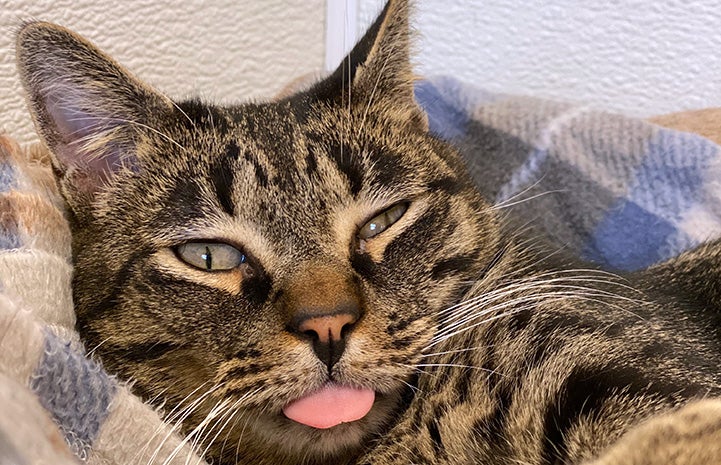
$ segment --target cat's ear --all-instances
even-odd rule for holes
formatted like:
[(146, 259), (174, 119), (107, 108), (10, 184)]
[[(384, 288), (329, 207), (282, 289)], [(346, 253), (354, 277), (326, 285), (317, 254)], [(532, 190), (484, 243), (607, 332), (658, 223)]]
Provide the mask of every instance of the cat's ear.
[(53, 154), (54, 167), (64, 177), (73, 179), (73, 190), (90, 197), (118, 170), (124, 167), (134, 167), (138, 162), (135, 148), (140, 134), (150, 126), (149, 115), (172, 111), (172, 102), (137, 79), (92, 44), (71, 31), (49, 23), (35, 22), (24, 25), (17, 35), (16, 52), (19, 73), (27, 95), (30, 110), (39, 133)]
[(416, 80), (411, 63), (411, 31), (409, 17), (410, 11), (409, 0), (389, 0), (377, 18), (364, 35), (335, 71), (327, 78), (317, 85), (316, 91), (329, 93), (333, 92), (346, 104), (348, 98), (360, 105), (377, 107), (381, 106), (392, 111), (399, 118), (426, 126), (426, 116), (417, 104), (414, 95), (414, 84)]

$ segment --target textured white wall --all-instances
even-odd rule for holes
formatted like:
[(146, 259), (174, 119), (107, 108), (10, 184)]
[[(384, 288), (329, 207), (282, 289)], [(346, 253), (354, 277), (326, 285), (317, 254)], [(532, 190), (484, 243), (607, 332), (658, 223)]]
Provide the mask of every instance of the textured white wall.
[[(687, 109), (721, 105), (721, 2), (715, 0), (417, 0), (416, 25), (420, 36), (417, 59), (419, 72), (427, 74), (453, 74), (493, 91), (530, 95), (588, 103), (598, 108), (617, 111), (633, 116), (645, 116)], [(382, 0), (359, 0), (359, 29), (363, 30), (382, 6)]]
[[(574, 0), (416, 0), (415, 24), (419, 32), (416, 61), (419, 72), (426, 74), (450, 73), (491, 90), (590, 103), (596, 107), (642, 116), (721, 104), (721, 5), (718, 0), (643, 0), (582, 2)], [(228, 101), (271, 95), (292, 77), (323, 69), (326, 1), (344, 3), (359, 10), (341, 23), (331, 18), (328, 37), (353, 37), (337, 29), (351, 26), (361, 33), (383, 4), (382, 0), (119, 0), (0, 0), (0, 101), (2, 112), (0, 128), (26, 142), (34, 138), (14, 69), (13, 32), (22, 21), (32, 18), (62, 23), (88, 37), (143, 78), (175, 98), (198, 94), (211, 100)]]
[(324, 49), (325, 0), (113, 0), (0, 0), (0, 90), (1, 128), (25, 143), (34, 139), (33, 129), (26, 111), (14, 64), (13, 33), (24, 20), (33, 19), (52, 21), (73, 29), (91, 40), (143, 79), (173, 97), (201, 96), (216, 101), (236, 101), (247, 98), (271, 95), (290, 79), (301, 74), (323, 70)]

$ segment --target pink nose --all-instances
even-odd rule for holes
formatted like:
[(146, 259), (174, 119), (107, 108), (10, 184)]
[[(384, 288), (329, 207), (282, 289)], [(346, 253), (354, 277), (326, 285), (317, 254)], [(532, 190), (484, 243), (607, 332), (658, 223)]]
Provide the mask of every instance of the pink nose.
[(328, 369), (329, 375), (334, 365), (341, 359), (345, 348), (346, 340), (356, 324), (364, 314), (359, 284), (346, 270), (324, 263), (310, 262), (289, 277), (278, 300), (279, 307), (287, 317), (287, 331), (312, 344), (312, 348), (318, 358)]
[(349, 313), (343, 313), (335, 315), (313, 317), (303, 320), (298, 326), (298, 331), (304, 333), (311, 335), (321, 343), (325, 344), (340, 341), (344, 338), (344, 328), (349, 327), (357, 321), (356, 316)]
[(292, 331), (311, 338), (313, 350), (318, 358), (328, 367), (329, 373), (342, 356), (345, 349), (346, 336), (360, 317), (360, 310), (356, 301), (349, 301), (337, 307), (333, 313), (327, 313), (316, 311), (306, 312), (297, 317), (291, 325)]

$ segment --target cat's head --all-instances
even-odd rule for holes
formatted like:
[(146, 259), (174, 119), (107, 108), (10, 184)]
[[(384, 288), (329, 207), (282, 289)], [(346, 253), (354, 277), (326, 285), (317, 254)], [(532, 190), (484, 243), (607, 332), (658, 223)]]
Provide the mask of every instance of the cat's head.
[(74, 293), (81, 335), (110, 371), (132, 380), (141, 395), (194, 409), (186, 421), (188, 430), (199, 423), (214, 405), (223, 406), (207, 438), (218, 437), (210, 452), (215, 456), (248, 457), (334, 457), (356, 450), (383, 428), (411, 394), (413, 379), (435, 334), (440, 311), (458, 301), (495, 254), (499, 234), (492, 212), (474, 191), (455, 151), (429, 134), (424, 115), (415, 102), (410, 62), (407, 2), (393, 0), (336, 72), (308, 89), (281, 100), (222, 107), (195, 101), (175, 102), (141, 82), (85, 40), (60, 27), (45, 23), (26, 24), (18, 36), (19, 66), (37, 128), (54, 155), (54, 167), (66, 202), (73, 231)]

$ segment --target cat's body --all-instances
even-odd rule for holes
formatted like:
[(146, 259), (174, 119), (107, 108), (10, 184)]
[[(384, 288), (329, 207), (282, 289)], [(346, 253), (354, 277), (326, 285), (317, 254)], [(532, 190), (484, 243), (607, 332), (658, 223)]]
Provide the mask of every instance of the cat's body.
[[(527, 254), (523, 246), (510, 256), (506, 272), (523, 264), (518, 281), (508, 286), (473, 291), (484, 300), (500, 300), (494, 294), (503, 294), (501, 306), (510, 305), (512, 314), (479, 326), (471, 338), (435, 347), (438, 352), (450, 351), (423, 362), (443, 366), (425, 369), (433, 375), (420, 377), (419, 391), (427, 394), (416, 397), (408, 415), (396, 430), (407, 438), (388, 448), (397, 452), (410, 446), (411, 463), (570, 463), (584, 463), (618, 440), (619, 435), (640, 421), (687, 402), (691, 399), (719, 396), (719, 373), (715, 351), (719, 350), (718, 311), (707, 303), (701, 305), (667, 280), (659, 279), (671, 265), (665, 265), (618, 280), (571, 266), (554, 267), (546, 254)], [(674, 444), (674, 434), (647, 426), (655, 437), (636, 458), (641, 442), (637, 437), (627, 445), (622, 454), (601, 463), (714, 463), (718, 458), (719, 401), (708, 401), (707, 405), (695, 409), (708, 415), (702, 434), (697, 431), (681, 440), (701, 439), (703, 447)], [(678, 429), (698, 427), (704, 418), (696, 417), (693, 422), (670, 422)], [(718, 260), (718, 244), (713, 244), (704, 256)], [(485, 347), (458, 354), (458, 347), (471, 347), (481, 341)], [(684, 270), (676, 277), (703, 279)], [(675, 457), (679, 448), (695, 458)], [(710, 454), (703, 461), (697, 458), (698, 449)], [(507, 295), (518, 283), (522, 289), (518, 294)], [(705, 275), (706, 280), (717, 274), (717, 269)], [(387, 463), (373, 458), (366, 463)]]
[[(676, 411), (688, 401), (721, 395), (719, 330), (721, 246), (717, 244), (625, 279), (578, 264), (505, 220), (475, 191), (455, 150), (428, 134), (424, 117), (414, 102), (408, 54), (407, 5), (393, 1), (336, 73), (305, 91), (277, 101), (221, 108), (192, 101), (177, 104), (141, 83), (80, 38), (56, 26), (30, 23), (18, 35), (19, 63), (37, 126), (51, 150), (73, 230), (74, 292), (81, 334), (110, 370), (134, 381), (137, 392), (189, 411), (184, 429), (209, 446), (209, 456), (221, 463), (286, 464), (355, 463), (543, 464), (576, 463), (599, 456), (603, 463), (702, 463), (721, 459), (720, 408), (714, 399)], [(650, 443), (639, 453), (632, 445)]]

